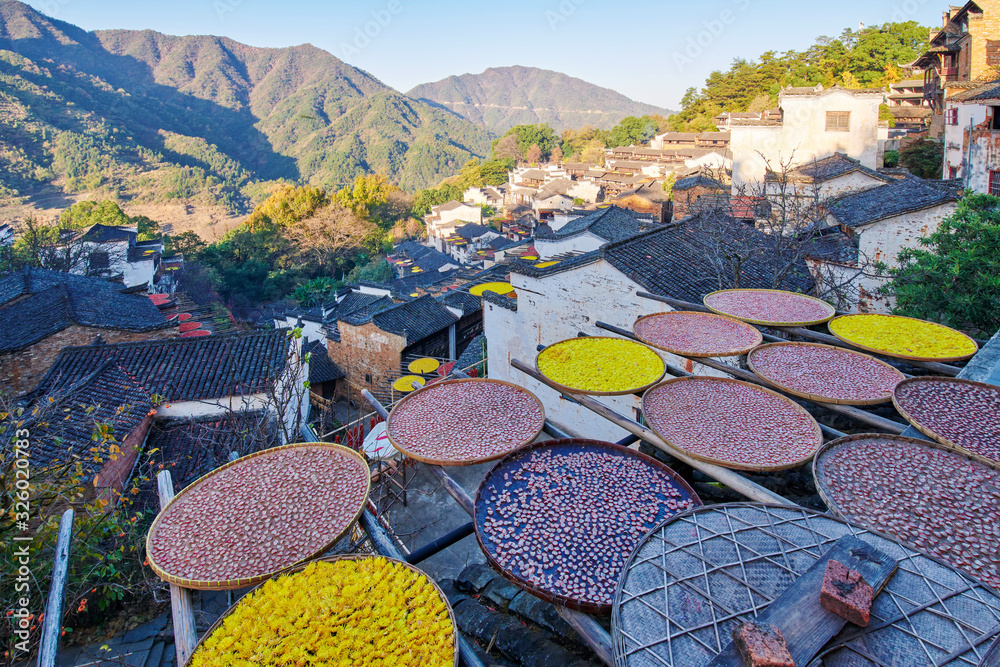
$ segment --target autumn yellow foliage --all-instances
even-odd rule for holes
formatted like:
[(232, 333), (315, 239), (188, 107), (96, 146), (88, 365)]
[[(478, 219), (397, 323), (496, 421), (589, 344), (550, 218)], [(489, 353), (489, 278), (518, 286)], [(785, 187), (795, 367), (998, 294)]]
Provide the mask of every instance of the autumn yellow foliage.
[(244, 598), (194, 654), (189, 667), (284, 667), (321, 665), (335, 667), (381, 666), (386, 667), (450, 667), (454, 661), (456, 639), (446, 603), (425, 576), (399, 563), (379, 557), (312, 563), (300, 572), (272, 579)]

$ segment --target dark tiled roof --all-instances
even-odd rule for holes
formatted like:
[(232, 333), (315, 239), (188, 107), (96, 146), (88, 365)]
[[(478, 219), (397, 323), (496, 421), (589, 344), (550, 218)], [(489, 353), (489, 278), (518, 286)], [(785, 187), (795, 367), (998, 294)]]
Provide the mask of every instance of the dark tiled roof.
[(427, 272), (440, 270), (443, 266), (450, 265), (458, 265), (459, 263), (449, 256), (433, 248), (415, 242), (409, 241), (395, 245), (394, 252), (398, 254), (402, 253), (423, 271)]
[(111, 282), (101, 278), (80, 276), (62, 272), (32, 268), (28, 268), (14, 272), (0, 275), (0, 306), (20, 296), (38, 293), (54, 286), (64, 284), (77, 285), (89, 290), (107, 292), (118, 292), (127, 290), (123, 284)]
[(911, 212), (935, 207), (957, 201), (959, 197), (957, 188), (944, 185), (936, 185), (915, 177), (911, 177), (893, 181), (885, 185), (864, 191), (847, 194), (834, 200), (828, 204), (829, 213), (841, 224), (851, 227), (856, 227), (871, 224), (878, 221)]
[(610, 245), (599, 251), (610, 264), (650, 292), (697, 303), (707, 294), (717, 290), (736, 286), (734, 264), (725, 260), (715, 264), (710, 257), (728, 254), (719, 250), (730, 246), (739, 250), (740, 288), (777, 288), (806, 292), (812, 289), (813, 283), (805, 263), (801, 261), (783, 285), (773, 285), (775, 258), (764, 234), (737, 221), (719, 216), (689, 218), (684, 222), (658, 229), (626, 241)]
[(1000, 80), (994, 80), (956, 94), (948, 101), (971, 102), (975, 102), (1000, 99)]
[(144, 332), (162, 329), (174, 326), (147, 297), (122, 293), (104, 288), (105, 282), (92, 278), (93, 285), (82, 284), (74, 281), (56, 285), (30, 295), (0, 309), (0, 353), (22, 349), (38, 342), (74, 324), (110, 330)]
[(195, 338), (64, 348), (35, 391), (42, 392), (74, 382), (92, 372), (109, 360), (118, 364), (150, 394), (158, 394), (168, 401), (202, 400), (259, 393), (284, 369), (289, 342), (286, 329)]
[[(272, 420), (262, 411), (240, 413), (224, 417), (215, 416), (198, 419), (171, 420), (154, 423), (149, 435), (147, 451), (156, 451), (149, 457), (154, 474), (161, 467), (170, 471), (176, 488), (183, 488), (205, 475), (228, 462), (229, 452), (236, 452), (240, 457), (280, 445), (278, 430)], [(141, 492), (140, 506), (158, 511), (155, 476), (144, 487)]]
[(508, 238), (500, 236), (488, 242), (487, 246), (496, 251), (503, 250), (522, 244), (525, 241), (506, 239)]
[[(837, 153), (831, 156), (804, 164), (787, 172), (789, 180), (797, 182), (819, 183), (856, 172), (861, 172), (873, 178), (886, 182), (890, 179), (874, 170), (861, 165), (860, 161), (851, 158), (841, 153)], [(768, 172), (766, 177), (768, 181), (776, 181), (779, 177), (773, 172)]]
[(850, 265), (856, 265), (859, 258), (859, 249), (857, 238), (852, 239), (838, 229), (833, 233), (825, 234), (814, 239), (808, 252), (807, 258), (822, 261)]
[(518, 300), (499, 295), (494, 292), (486, 291), (483, 296), (483, 300), (511, 311), (516, 312), (517, 310), (517, 301)]
[(663, 190), (663, 185), (662, 181), (652, 181), (654, 182), (644, 184), (634, 189), (622, 193), (614, 200), (619, 200), (634, 196), (656, 203), (665, 203), (670, 201), (670, 195)]
[(346, 374), (329, 358), (326, 347), (322, 342), (317, 340), (306, 344), (303, 348), (303, 353), (310, 353), (309, 381), (314, 384), (328, 382), (338, 380), (346, 377)]
[(381, 330), (401, 336), (405, 339), (407, 345), (417, 342), (454, 324), (458, 318), (429, 294), (412, 301), (394, 306), (375, 314), (370, 320)]
[(154, 408), (149, 394), (112, 361), (103, 361), (94, 370), (79, 377), (75, 382), (61, 385), (44, 395), (33, 395), (32, 400), (49, 426), (39, 429), (31, 454), (33, 464), (45, 467), (76, 460), (82, 463), (89, 479), (104, 465), (94, 460), (95, 454), (92, 448), (109, 446), (92, 440), (97, 424), (111, 426), (113, 436), (119, 445), (133, 431)]
[(124, 227), (109, 226), (98, 223), (93, 225), (86, 231), (82, 237), (83, 241), (95, 243), (120, 242), (134, 242), (137, 237), (137, 231)]
[(462, 311), (465, 316), (482, 308), (482, 299), (469, 293), (464, 287), (460, 289), (448, 292), (440, 297), (440, 301), (445, 305)]
[(727, 189), (724, 185), (716, 180), (700, 174), (677, 180), (673, 187), (673, 191), (682, 191), (699, 187), (721, 191)]
[(470, 223), (456, 228), (455, 233), (464, 238), (469, 240), (473, 240), (479, 238), (492, 231), (489, 227), (474, 223)]
[(623, 240), (648, 230), (648, 225), (643, 223), (624, 209), (612, 205), (606, 209), (572, 220), (550, 236), (546, 237), (538, 236), (539, 239), (550, 240), (557, 240), (569, 238), (589, 232), (599, 237), (612, 242)]
[(567, 259), (560, 259), (557, 264), (542, 268), (537, 267), (535, 262), (514, 261), (510, 265), (511, 272), (535, 278), (541, 278), (566, 271), (598, 261), (601, 257), (600, 251), (594, 251), (573, 256)]
[[(484, 353), (487, 342), (486, 338), (484, 334), (480, 334), (474, 338), (466, 347), (457, 360), (454, 367), (460, 370), (464, 370), (479, 362), (481, 359), (488, 358)], [(481, 366), (477, 368), (479, 377), (481, 377), (484, 369)]]

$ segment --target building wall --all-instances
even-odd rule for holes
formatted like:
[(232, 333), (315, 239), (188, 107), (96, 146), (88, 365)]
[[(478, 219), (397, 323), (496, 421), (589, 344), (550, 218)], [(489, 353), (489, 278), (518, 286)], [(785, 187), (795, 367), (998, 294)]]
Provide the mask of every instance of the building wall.
[[(406, 345), (402, 337), (382, 331), (370, 322), (360, 326), (353, 326), (342, 322), (338, 324), (341, 335), (341, 342), (329, 341), (327, 347), (329, 358), (345, 372), (348, 381), (357, 386), (379, 391), (387, 389), (390, 373), (398, 372), (401, 366), (402, 353)], [(371, 381), (366, 380), (366, 376), (371, 376)]]
[(146, 332), (136, 332), (102, 329), (77, 325), (71, 325), (65, 329), (25, 349), (0, 355), (0, 377), (4, 378), (6, 387), (18, 394), (26, 393), (35, 387), (49, 369), (63, 347), (90, 345), (98, 335), (108, 344), (175, 338), (178, 334), (177, 326)]
[(606, 240), (588, 232), (565, 239), (551, 240), (535, 239), (534, 246), (539, 254), (539, 258), (548, 258), (565, 252), (576, 251), (583, 253), (594, 251), (607, 244)]
[(977, 4), (983, 11), (982, 15), (969, 14), (969, 30), (970, 46), (967, 50), (969, 54), (969, 79), (974, 80), (981, 77), (994, 76), (996, 72), (988, 61), (987, 43), (992, 40), (1000, 39), (1000, 3), (995, 0), (977, 0)]
[[(810, 183), (787, 183), (786, 192), (808, 197), (816, 197), (821, 201), (831, 199), (845, 194), (867, 190), (885, 185), (885, 181), (877, 179), (859, 171), (855, 171), (836, 178), (832, 178), (818, 184)], [(767, 190), (769, 196), (781, 196), (781, 185), (773, 183), (768, 183)]]
[(958, 109), (958, 125), (945, 125), (945, 150), (943, 176), (948, 179), (953, 170), (956, 178), (965, 178), (967, 187), (981, 193), (989, 193), (989, 171), (1000, 170), (1000, 131), (991, 130), (988, 114), (989, 104), (960, 104), (948, 103), (946, 107)]
[[(856, 94), (841, 90), (813, 95), (782, 95), (783, 123), (779, 126), (736, 126), (732, 128), (731, 148), (733, 155), (733, 186), (763, 183), (768, 163), (772, 169), (779, 169), (781, 164), (790, 161), (797, 166), (841, 152), (859, 161), (862, 165), (873, 169), (878, 166), (878, 108), (884, 97), (880, 94)], [(827, 111), (847, 111), (851, 113), (849, 132), (826, 131), (826, 115)]]
[[(637, 297), (635, 293), (642, 288), (604, 260), (539, 279), (511, 273), (511, 281), (518, 295), (516, 313), (488, 301), (484, 301), (484, 328), (487, 339), (489, 377), (508, 381), (524, 387), (535, 394), (543, 402), (546, 417), (567, 430), (583, 437), (614, 441), (622, 439), (627, 433), (589, 410), (566, 400), (557, 392), (510, 366), (513, 358), (534, 367), (538, 345), (548, 345), (577, 336), (580, 331), (593, 335), (610, 335), (595, 326), (598, 320), (629, 330), (640, 316), (672, 310), (665, 304)], [(600, 397), (601, 401), (624, 415), (635, 418), (641, 400), (634, 396)], [(691, 363), (668, 353), (661, 353), (667, 363), (693, 370)], [(699, 373), (705, 368), (698, 365)]]
[(689, 188), (682, 190), (674, 190), (672, 194), (673, 198), (673, 220), (679, 220), (688, 217), (691, 213), (691, 207), (697, 201), (699, 197), (706, 195), (715, 195), (721, 192), (715, 189), (699, 185), (695, 187)]

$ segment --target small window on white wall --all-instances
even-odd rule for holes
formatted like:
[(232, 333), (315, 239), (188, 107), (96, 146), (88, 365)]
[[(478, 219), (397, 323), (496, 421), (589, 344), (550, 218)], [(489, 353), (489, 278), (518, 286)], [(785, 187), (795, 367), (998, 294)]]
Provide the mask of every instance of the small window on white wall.
[(954, 126), (958, 125), (958, 108), (949, 108), (946, 112), (946, 124)]
[(831, 111), (826, 113), (826, 131), (850, 132), (850, 119), (851, 113), (844, 111)]

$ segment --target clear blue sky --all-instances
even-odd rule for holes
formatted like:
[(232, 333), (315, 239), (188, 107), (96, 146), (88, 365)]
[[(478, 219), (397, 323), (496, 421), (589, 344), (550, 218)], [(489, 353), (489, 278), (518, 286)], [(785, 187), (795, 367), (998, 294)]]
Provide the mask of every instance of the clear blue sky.
[(509, 0), (489, 4), (450, 0), (283, 0), (32, 0), (28, 3), (47, 14), (90, 30), (111, 28), (150, 29), (176, 35), (207, 34), (227, 36), (250, 45), (276, 47), (313, 43), (403, 92), (420, 83), (435, 81), (453, 74), (478, 73), (490, 66), (523, 65), (559, 71), (618, 91), (640, 101), (676, 109), (686, 88), (701, 85), (712, 70), (726, 69), (735, 57), (753, 58), (765, 50), (805, 49), (819, 35), (837, 36), (844, 28), (880, 24), (892, 20), (914, 20), (937, 27), (946, 4), (935, 0), (839, 0), (835, 2), (776, 0), (711, 0), (707, 2), (668, 0)]

